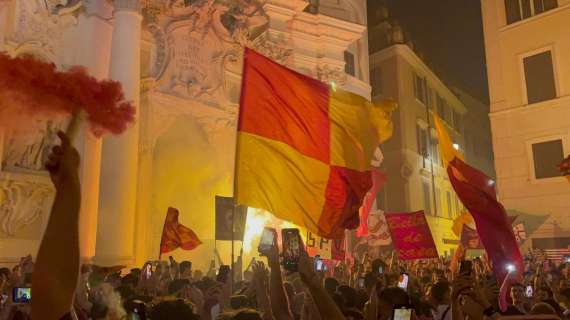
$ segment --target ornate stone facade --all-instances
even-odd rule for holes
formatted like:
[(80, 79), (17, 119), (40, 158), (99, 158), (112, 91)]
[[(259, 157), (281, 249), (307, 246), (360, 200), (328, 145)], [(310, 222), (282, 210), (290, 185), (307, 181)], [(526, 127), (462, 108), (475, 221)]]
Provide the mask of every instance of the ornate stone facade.
[[(56, 141), (56, 132), (65, 125), (67, 119), (47, 119), (39, 117), (32, 117), (27, 127), (20, 127), (11, 130), (0, 128), (0, 201), (0, 240), (6, 241), (39, 240), (46, 223), (54, 192), (47, 173), (44, 169), (44, 164), (49, 151)], [(0, 47), (12, 55), (31, 54), (44, 61), (55, 63), (62, 68), (69, 64), (65, 56), (65, 34), (76, 25), (78, 10), (81, 6), (81, 1), (75, 0), (25, 1), (5, 0), (0, 2), (0, 10), (11, 10), (3, 13), (10, 19), (0, 21), (5, 24), (0, 27), (0, 32), (10, 30), (0, 37), (3, 41)], [(26, 250), (33, 250), (33, 248), (21, 248), (24, 254)], [(2, 243), (4, 247), (10, 247), (10, 243)], [(5, 256), (0, 256), (1, 263)]]
[[(138, 158), (132, 165), (139, 168), (136, 196), (136, 218), (119, 220), (134, 225), (123, 229), (133, 231), (136, 240), (134, 258), (131, 250), (125, 250), (125, 256), (101, 258), (107, 262), (137, 262), (155, 256), (166, 206), (172, 205), (182, 209), (181, 221), (198, 230), (205, 245), (191, 254), (206, 255), (213, 249), (212, 200), (214, 196), (231, 194), (236, 127), (241, 79), (243, 46), (248, 46), (285, 65), (326, 82), (334, 82), (339, 86), (356, 84), (357, 88), (367, 88), (366, 81), (344, 74), (343, 52), (353, 43), (365, 35), (363, 27), (353, 22), (302, 12), (309, 2), (301, 0), (108, 0), (101, 6), (100, 0), (0, 0), (8, 10), (9, 24), (0, 25), (0, 48), (4, 48), (12, 55), (33, 54), (62, 68), (77, 64), (87, 64), (99, 77), (108, 76), (106, 71), (120, 66), (110, 51), (97, 51), (97, 55), (83, 53), (93, 41), (82, 39), (86, 35), (110, 43), (114, 28), (109, 5), (142, 13), (141, 66), (140, 83), (126, 85), (130, 88), (141, 86), (141, 94), (137, 124)], [(54, 131), (65, 126), (65, 119), (55, 121), (39, 120), (20, 132), (0, 132), (0, 154), (2, 161), (0, 172), (0, 245), (16, 248), (17, 239), (36, 239), (26, 250), (33, 252), (45, 223), (53, 194), (47, 174), (41, 167), (49, 148), (55, 143)], [(105, 230), (114, 229), (104, 225), (113, 218), (105, 215), (100, 204), (89, 203), (95, 215), (86, 218), (81, 230), (92, 242), (117, 241), (122, 234), (105, 234)], [(113, 158), (91, 137), (77, 145), (88, 164), (81, 166), (87, 170), (99, 170), (101, 163)], [(104, 198), (95, 189), (99, 181), (90, 176), (91, 185), (81, 191), (95, 194), (90, 201)], [(0, 263), (7, 261), (0, 252)]]
[(269, 21), (262, 7), (255, 2), (243, 1), (209, 1), (174, 1), (167, 5), (147, 7), (145, 19), (148, 31), (153, 34), (155, 45), (151, 54), (151, 76), (156, 79), (157, 91), (183, 98), (196, 100), (209, 105), (219, 107), (232, 101), (237, 102), (235, 88), (238, 84), (230, 73), (239, 73), (241, 64), (241, 48), (263, 32)]
[[(49, 210), (53, 196), (53, 191), (47, 177), (38, 177), (34, 178), (26, 175), (12, 175), (11, 178), (0, 180), (0, 238), (9, 238), (18, 237), (18, 233), (23, 228), (46, 219), (46, 211)], [(32, 234), (32, 239), (38, 240), (42, 230), (41, 227), (35, 229), (35, 234)]]

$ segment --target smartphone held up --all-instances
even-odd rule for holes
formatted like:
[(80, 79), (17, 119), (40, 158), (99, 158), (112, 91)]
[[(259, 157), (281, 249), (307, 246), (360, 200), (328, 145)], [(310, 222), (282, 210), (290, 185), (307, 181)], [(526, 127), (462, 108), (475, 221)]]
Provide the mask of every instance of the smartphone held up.
[(299, 230), (295, 228), (282, 229), (282, 234), (283, 266), (285, 270), (289, 271), (294, 272), (298, 271), (298, 265), (301, 249), (301, 240)]
[(31, 288), (29, 287), (15, 287), (14, 289), (13, 287), (12, 298), (12, 302), (15, 304), (26, 304), (31, 302), (31, 297), (32, 299), (31, 292)]
[(406, 273), (401, 273), (400, 276), (398, 283), (398, 287), (402, 288), (403, 290), (407, 290), (409, 281), (409, 275)]

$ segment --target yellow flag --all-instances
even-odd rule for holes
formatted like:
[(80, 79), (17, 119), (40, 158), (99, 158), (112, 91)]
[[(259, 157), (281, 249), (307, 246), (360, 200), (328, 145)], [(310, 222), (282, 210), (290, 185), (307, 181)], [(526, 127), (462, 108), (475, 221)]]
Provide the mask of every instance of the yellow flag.
[(462, 231), (465, 224), (472, 226), (475, 224), (474, 220), (470, 213), (468, 211), (464, 211), (461, 215), (456, 218), (453, 222), (452, 230), (455, 235), (459, 237), (460, 236)]
[(434, 115), (435, 125), (436, 129), (439, 139), (439, 146), (444, 164), (446, 168), (450, 162), (456, 157), (464, 161), (463, 156), (453, 147), (453, 143), (441, 119), (436, 115)]

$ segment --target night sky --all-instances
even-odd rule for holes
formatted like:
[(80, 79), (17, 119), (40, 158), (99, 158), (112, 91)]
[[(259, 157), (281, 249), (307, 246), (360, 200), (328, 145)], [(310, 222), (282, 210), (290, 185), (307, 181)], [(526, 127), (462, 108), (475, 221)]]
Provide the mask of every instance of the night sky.
[(384, 2), (390, 10), (390, 18), (396, 18), (411, 37), (417, 49), (423, 53), (429, 65), (442, 80), (449, 84), (463, 89), (483, 102), (488, 103), (488, 94), (483, 33), (481, 15), (480, 0), (368, 0), (369, 24), (373, 26), (375, 9)]

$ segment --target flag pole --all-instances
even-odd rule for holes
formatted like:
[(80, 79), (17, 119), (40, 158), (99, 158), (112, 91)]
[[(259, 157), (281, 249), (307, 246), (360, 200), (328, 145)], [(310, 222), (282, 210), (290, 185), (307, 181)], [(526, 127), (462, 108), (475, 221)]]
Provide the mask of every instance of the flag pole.
[(167, 212), (164, 223), (163, 224), (163, 228), (162, 230), (160, 243), (159, 248), (159, 253), (158, 260), (161, 261), (162, 251), (164, 235), (166, 224), (166, 220), (168, 217), (168, 210)]
[(244, 80), (246, 68), (246, 55), (245, 55), (247, 47), (243, 47), (243, 54), (242, 79), (240, 94), (240, 102), (237, 109), (236, 116), (236, 126), (235, 149), (234, 168), (233, 191), (233, 197), (234, 205), (232, 213), (232, 227), (231, 258), (232, 262), (231, 269), (231, 285), (233, 291), (234, 283), (234, 242), (234, 221), (235, 215), (238, 205), (238, 190), (237, 175), (239, 155), (240, 148), (239, 147), (239, 128), (240, 110), (242, 103), (243, 93), (245, 84)]
[[(234, 206), (232, 212), (232, 230), (231, 235), (232, 233), (231, 240), (231, 287), (233, 291), (234, 284), (235, 270), (234, 271), (235, 263), (234, 250), (235, 242), (234, 235), (235, 227), (234, 223), (235, 213), (237, 206), (235, 198), (234, 197)], [(237, 149), (237, 144), (236, 147)], [(234, 179), (235, 181), (235, 176)], [(234, 196), (235, 197), (235, 193)]]

